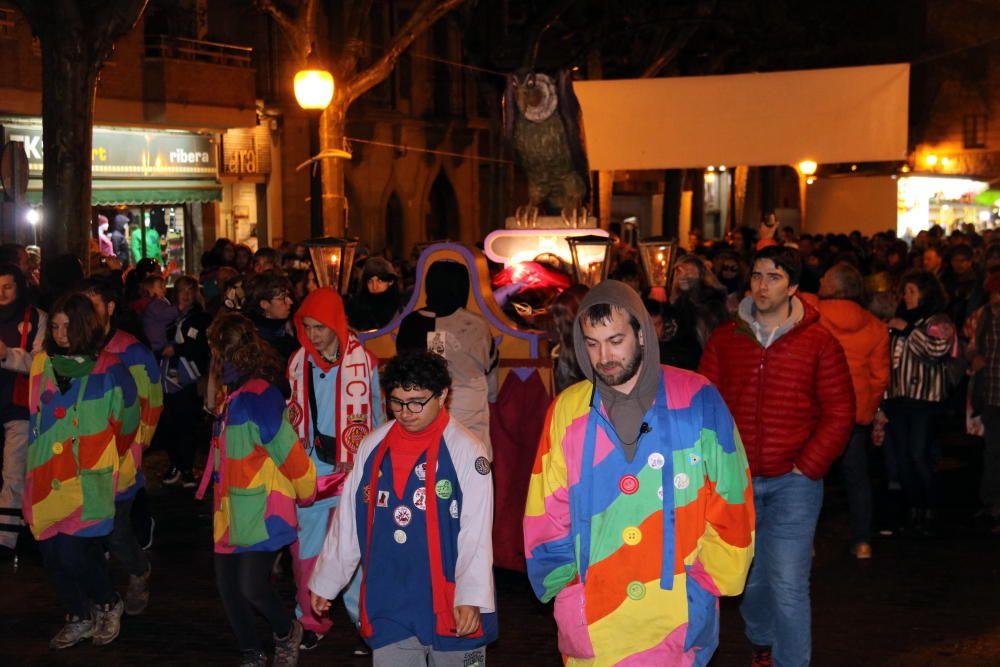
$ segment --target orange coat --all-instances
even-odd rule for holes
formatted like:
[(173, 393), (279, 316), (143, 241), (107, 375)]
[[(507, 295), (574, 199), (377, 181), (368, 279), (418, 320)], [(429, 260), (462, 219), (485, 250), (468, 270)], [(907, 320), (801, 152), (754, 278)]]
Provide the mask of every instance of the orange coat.
[(827, 299), (819, 300), (812, 294), (799, 294), (802, 298), (816, 307), (820, 314), (820, 322), (841, 344), (845, 352), (856, 396), (856, 423), (864, 425), (871, 422), (889, 382), (890, 361), (888, 327), (863, 307), (852, 301), (844, 299)]

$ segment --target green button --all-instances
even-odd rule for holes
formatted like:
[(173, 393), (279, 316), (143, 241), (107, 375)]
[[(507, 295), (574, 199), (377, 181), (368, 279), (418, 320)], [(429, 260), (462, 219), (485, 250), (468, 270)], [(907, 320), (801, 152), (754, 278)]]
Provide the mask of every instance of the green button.
[(646, 593), (646, 587), (642, 582), (636, 581), (631, 581), (627, 587), (627, 594), (630, 599), (638, 601), (644, 598)]
[(53, 479), (51, 483), (52, 488), (56, 490), (58, 490), (61, 488), (61, 484), (60, 480), (56, 479)]
[(436, 495), (443, 500), (448, 500), (452, 494), (452, 485), (450, 480), (444, 479), (446, 480), (441, 480), (436, 483)]

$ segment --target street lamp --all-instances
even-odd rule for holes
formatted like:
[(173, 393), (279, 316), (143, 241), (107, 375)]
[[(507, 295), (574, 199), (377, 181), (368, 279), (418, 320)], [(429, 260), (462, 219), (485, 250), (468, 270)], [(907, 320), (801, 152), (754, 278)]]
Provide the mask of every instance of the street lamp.
[(309, 250), (313, 268), (317, 283), (320, 287), (332, 287), (342, 294), (346, 293), (349, 286), (355, 252), (358, 245), (358, 240), (332, 237), (322, 237), (303, 242), (304, 246)]
[(646, 278), (651, 288), (651, 297), (656, 300), (665, 302), (668, 297), (671, 273), (674, 259), (677, 253), (677, 241), (664, 236), (653, 236), (639, 242), (639, 251)]
[(611, 239), (607, 236), (593, 235), (566, 238), (566, 242), (569, 246), (574, 270), (578, 283), (592, 287), (605, 279), (607, 274), (610, 255)]
[[(314, 160), (320, 151), (319, 122), (323, 111), (332, 101), (334, 93), (334, 79), (331, 73), (319, 65), (311, 55), (304, 68), (296, 73), (294, 80), (294, 91), (296, 99), (301, 108), (307, 112), (309, 127), (310, 158)], [(311, 164), (310, 199), (310, 218), (311, 234), (318, 237), (324, 233), (322, 191), (322, 181), (319, 160)]]

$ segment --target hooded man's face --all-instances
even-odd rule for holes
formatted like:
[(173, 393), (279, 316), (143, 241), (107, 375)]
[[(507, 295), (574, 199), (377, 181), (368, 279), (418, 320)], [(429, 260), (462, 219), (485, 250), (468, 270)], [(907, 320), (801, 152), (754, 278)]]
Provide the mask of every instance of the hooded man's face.
[(316, 350), (328, 360), (334, 360), (337, 355), (339, 345), (339, 341), (336, 332), (318, 321), (310, 317), (303, 317), (302, 323), (305, 334)]
[(607, 385), (615, 388), (622, 393), (628, 393), (635, 385), (643, 362), (642, 335), (641, 329), (637, 334), (631, 325), (628, 312), (621, 308), (612, 306), (610, 319), (593, 323), (585, 316), (581, 317), (580, 323), (590, 362), (597, 376)]

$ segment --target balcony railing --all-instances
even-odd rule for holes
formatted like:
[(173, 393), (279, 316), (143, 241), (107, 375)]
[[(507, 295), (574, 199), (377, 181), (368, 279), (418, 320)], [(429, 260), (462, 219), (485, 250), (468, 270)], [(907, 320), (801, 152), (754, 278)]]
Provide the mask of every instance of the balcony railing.
[(184, 60), (244, 68), (252, 68), (252, 48), (172, 36), (159, 35), (147, 37), (145, 54), (149, 58), (160, 58)]

